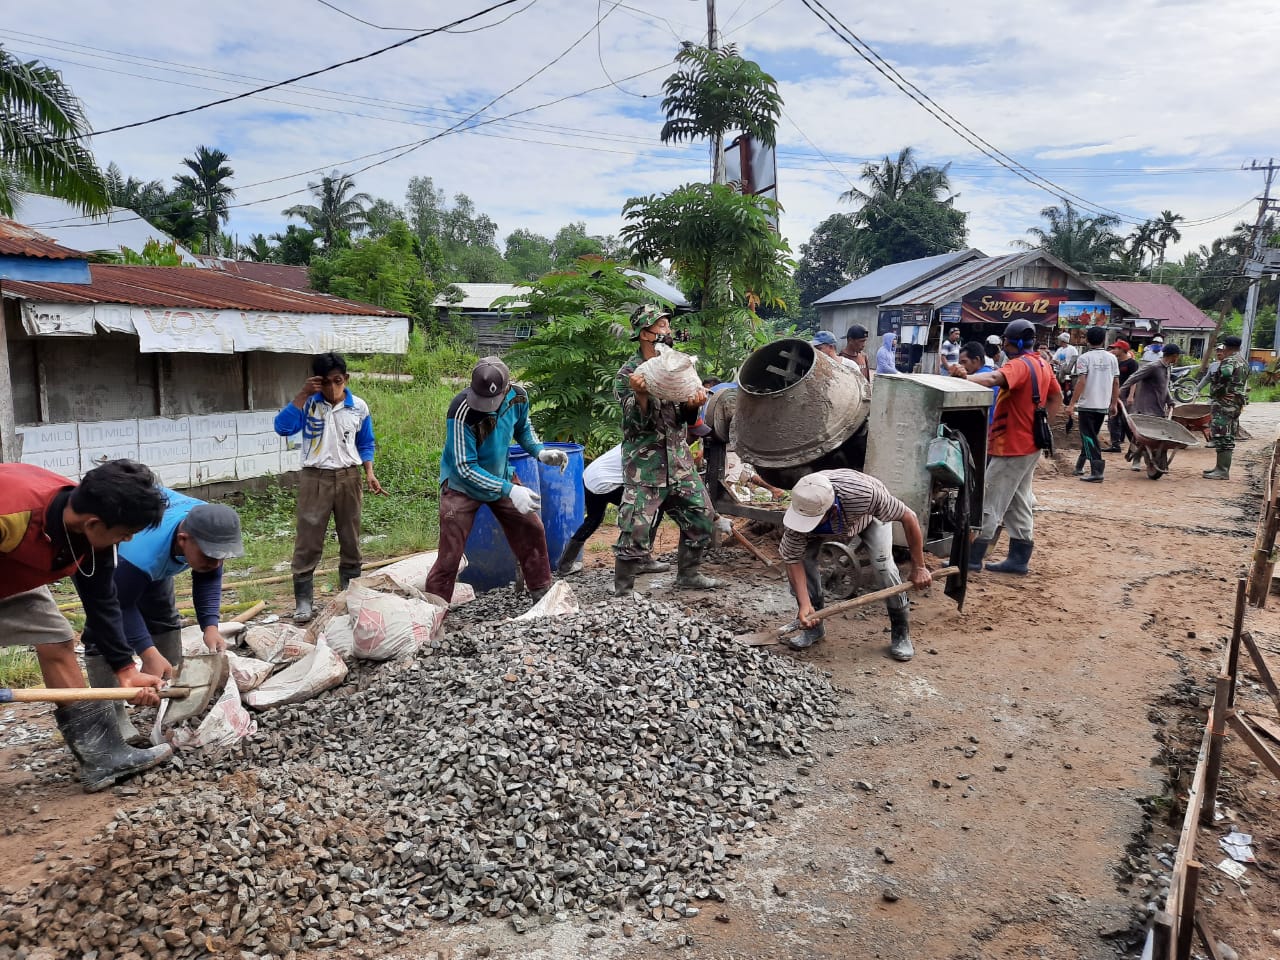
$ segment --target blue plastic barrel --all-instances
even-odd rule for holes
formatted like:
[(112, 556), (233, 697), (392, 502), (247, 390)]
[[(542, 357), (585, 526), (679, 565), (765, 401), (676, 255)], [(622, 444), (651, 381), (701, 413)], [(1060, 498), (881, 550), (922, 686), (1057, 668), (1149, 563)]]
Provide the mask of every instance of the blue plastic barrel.
[(550, 561), (553, 568), (557, 565), (565, 546), (583, 522), (585, 506), (584, 502), (583, 473), (584, 465), (583, 446), (574, 443), (550, 442), (545, 447), (563, 450), (570, 461), (562, 474), (558, 468), (539, 463), (542, 504), (541, 515), (545, 529)]
[[(475, 516), (475, 520), (464, 550), (468, 565), (458, 579), (472, 585), (478, 593), (515, 583), (517, 563), (500, 525), (488, 506), (481, 506)], [(523, 485), (535, 492), (540, 492), (539, 463), (518, 445), (509, 447), (509, 458), (513, 471)]]

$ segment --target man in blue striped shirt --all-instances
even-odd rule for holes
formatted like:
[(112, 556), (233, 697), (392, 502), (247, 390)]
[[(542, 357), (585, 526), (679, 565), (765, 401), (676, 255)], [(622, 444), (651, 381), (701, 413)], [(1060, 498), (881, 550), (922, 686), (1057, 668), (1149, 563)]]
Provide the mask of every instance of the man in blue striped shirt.
[(470, 388), (457, 394), (449, 406), (446, 423), (446, 438), (440, 465), (439, 540), (438, 555), (426, 582), (425, 591), (450, 601), (467, 539), (481, 504), (490, 507), (522, 569), (527, 587), (536, 601), (550, 588), (552, 578), (544, 527), (539, 515), (540, 495), (519, 484), (509, 463), (509, 449), (513, 440), (538, 461), (564, 470), (569, 460), (565, 452), (543, 447), (529, 419), (529, 397), (524, 388), (511, 383), (509, 370), (498, 357), (482, 358), (473, 370)]

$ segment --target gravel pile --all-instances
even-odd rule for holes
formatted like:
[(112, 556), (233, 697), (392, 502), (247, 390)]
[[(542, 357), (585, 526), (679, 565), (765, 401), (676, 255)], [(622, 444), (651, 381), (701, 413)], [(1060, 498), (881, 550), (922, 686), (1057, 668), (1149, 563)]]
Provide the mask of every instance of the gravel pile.
[[(633, 907), (647, 917), (672, 920), (697, 914), (696, 900), (719, 900), (740, 839), (773, 815), (772, 806), (790, 788), (779, 781), (795, 767), (760, 770), (769, 759), (799, 756), (810, 765), (808, 737), (834, 716), (836, 695), (821, 674), (787, 659), (734, 644), (727, 628), (641, 598), (586, 607), (577, 615), (525, 624), (457, 623), (435, 651), (406, 664), (359, 667), (343, 687), (320, 699), (263, 715), (258, 739), (221, 760), (189, 759), (182, 773), (149, 774), (138, 786), (170, 793), (153, 806), (113, 822), (88, 867), (71, 868), (32, 895), (20, 894), (0, 911), (0, 959), (20, 944), (54, 946), (63, 955), (182, 958), (226, 951), (281, 957), (302, 949), (399, 938), (436, 923), (502, 917), (519, 932), (551, 919), (603, 918)], [(526, 610), (529, 601), (498, 590), (477, 601), (508, 615)]]

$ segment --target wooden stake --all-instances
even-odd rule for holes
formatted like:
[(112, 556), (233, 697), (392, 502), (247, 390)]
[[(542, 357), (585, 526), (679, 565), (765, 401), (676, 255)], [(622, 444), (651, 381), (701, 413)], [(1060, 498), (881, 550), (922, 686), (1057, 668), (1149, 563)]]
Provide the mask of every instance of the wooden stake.
[(1252, 728), (1245, 716), (1232, 712), (1228, 715), (1228, 720), (1236, 730), (1242, 740), (1252, 749), (1259, 759), (1275, 776), (1280, 777), (1280, 758), (1275, 755)]
[(1280, 692), (1271, 674), (1267, 663), (1256, 643), (1249, 632), (1242, 633), (1242, 639), (1253, 661), (1256, 672), (1270, 695), (1278, 713), (1280, 713)]
[(1202, 941), (1211, 960), (1222, 960), (1222, 956), (1217, 949), (1216, 941), (1209, 933), (1199, 917), (1196, 917), (1194, 923), (1195, 929), (1199, 934)]
[(1208, 732), (1210, 737), (1203, 799), (1199, 814), (1200, 824), (1210, 828), (1214, 822), (1214, 808), (1221, 767), (1223, 743), (1226, 731), (1225, 718), (1229, 693), (1230, 681), (1226, 675), (1220, 675), (1215, 681), (1215, 694), (1208, 722)]
[(764, 563), (766, 567), (773, 568), (774, 562), (764, 554), (735, 527), (732, 527), (732, 534), (733, 538), (757, 559)]
[(1176, 932), (1175, 954), (1176, 960), (1189, 960), (1194, 942), (1194, 926), (1195, 904), (1202, 863), (1190, 859), (1186, 864), (1185, 876), (1181, 892), (1181, 902), (1178, 914), (1178, 924)]
[(1235, 691), (1238, 667), (1239, 649), (1244, 618), (1247, 580), (1241, 577), (1237, 582), (1237, 587), (1231, 638), (1227, 653), (1227, 660), (1225, 672), (1231, 681), (1227, 701), (1228, 706), (1234, 705)]

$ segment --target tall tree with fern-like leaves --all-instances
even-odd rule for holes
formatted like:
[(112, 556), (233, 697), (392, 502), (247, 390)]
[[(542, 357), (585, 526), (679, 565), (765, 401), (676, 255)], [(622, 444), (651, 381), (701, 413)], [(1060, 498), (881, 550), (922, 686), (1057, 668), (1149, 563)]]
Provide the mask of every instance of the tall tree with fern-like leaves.
[(64, 199), (86, 214), (105, 213), (109, 205), (105, 177), (81, 139), (91, 132), (83, 107), (63, 81), (59, 72), (36, 61), (22, 61), (0, 46), (0, 214), (12, 217), (16, 202), (24, 192), (35, 192)]
[(212, 254), (218, 244), (219, 224), (229, 220), (229, 204), (236, 194), (228, 182), (234, 175), (234, 171), (227, 163), (229, 157), (223, 150), (202, 146), (197, 147), (194, 157), (183, 158), (182, 164), (192, 172), (174, 176), (180, 192), (191, 200), (199, 214), (203, 224), (204, 244), (205, 252)]

